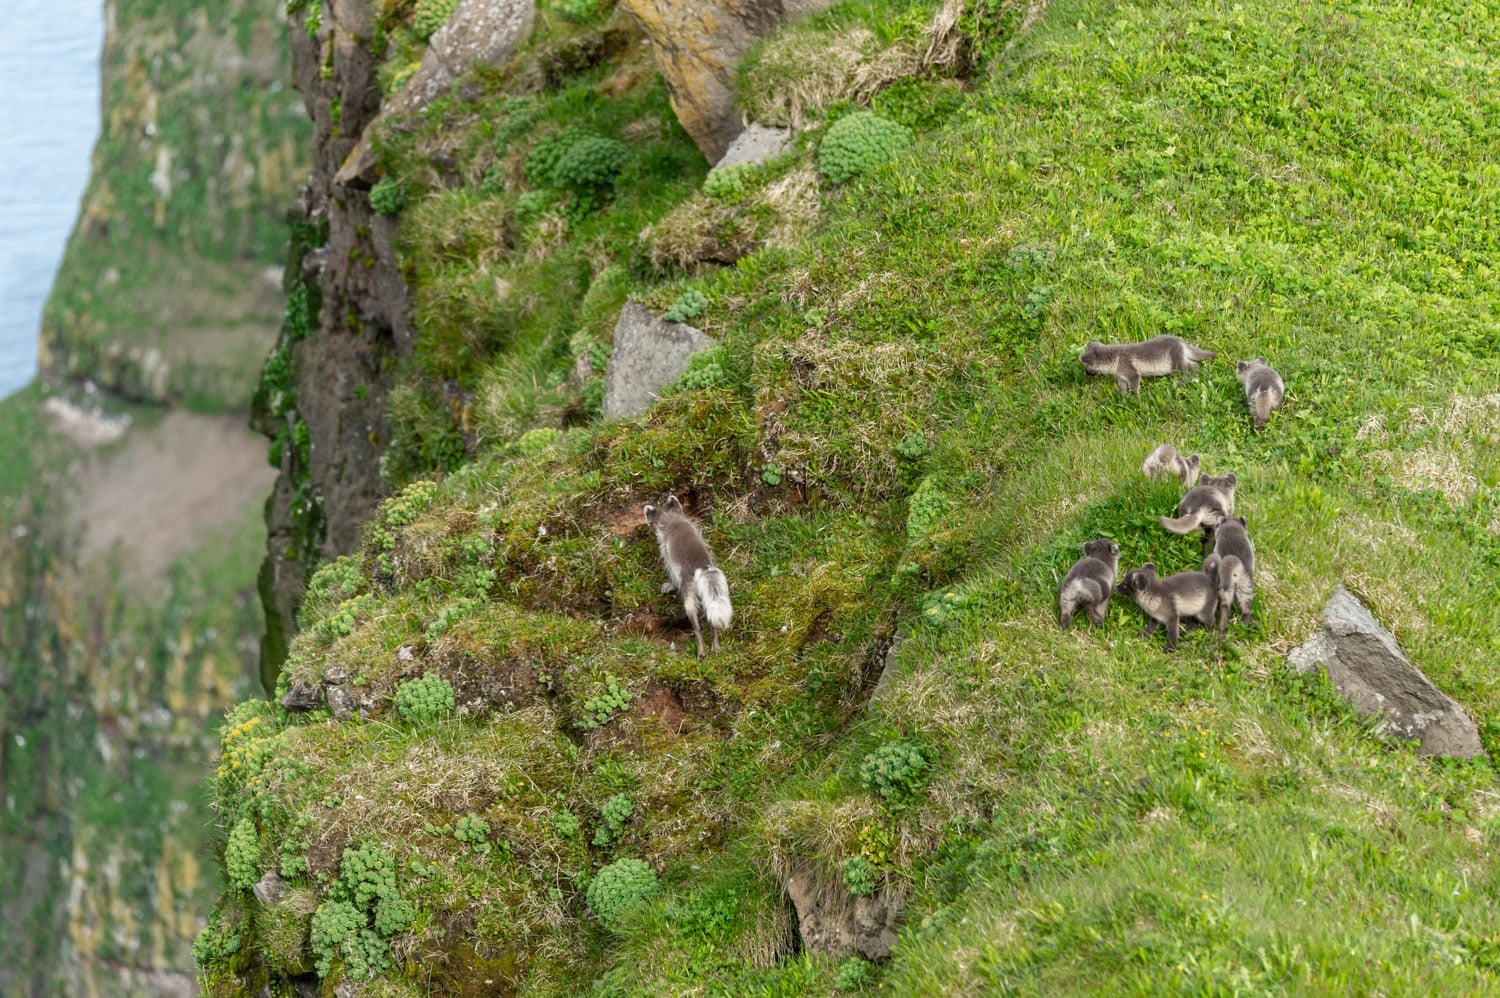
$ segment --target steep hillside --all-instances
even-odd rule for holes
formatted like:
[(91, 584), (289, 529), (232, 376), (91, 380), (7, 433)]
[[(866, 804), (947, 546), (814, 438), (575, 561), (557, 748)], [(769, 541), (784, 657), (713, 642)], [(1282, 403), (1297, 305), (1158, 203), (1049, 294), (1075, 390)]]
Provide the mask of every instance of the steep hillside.
[(122, 0), (107, 4), (101, 130), (88, 191), (44, 318), (42, 380), (0, 404), (0, 797), (0, 994), (165, 995), (194, 993), (191, 945), (219, 890), (218, 873), (206, 855), (209, 823), (200, 777), (216, 745), (212, 728), (227, 704), (253, 693), (255, 649), (263, 624), (254, 601), (254, 568), (264, 541), (262, 508), (271, 477), (261, 442), (244, 424), (251, 389), (283, 308), (275, 264), (287, 239), (283, 216), (305, 158), (305, 119), (287, 88), (284, 25), (260, 3)]
[[(530, 41), (503, 66), (475, 71), (423, 114), (368, 132), (379, 169), (342, 192), (398, 219), (390, 243), (410, 294), (413, 341), (389, 380), (383, 471), (393, 489), (352, 555), (329, 560), (311, 578), (276, 694), (233, 709), (214, 780), (229, 887), (194, 950), (210, 992), (725, 994), (1183, 991), (1474, 993), (1495, 987), (1497, 784), (1489, 760), (1435, 760), (1383, 739), (1323, 681), (1284, 668), (1338, 582), (1353, 588), (1496, 747), (1500, 683), (1485, 666), (1500, 649), (1500, 295), (1496, 295), (1500, 13), (1493, 3), (1301, 3), (963, 5), (848, 0), (767, 37), (738, 69), (739, 102), (760, 120), (800, 127), (792, 151), (763, 167), (706, 177), (623, 11), (572, 2), (543, 6)], [(1088, 538), (1115, 538), (1124, 568), (1196, 569), (1199, 543), (1161, 530), (1182, 490), (1141, 477), (1141, 459), (1165, 439), (1237, 482), (1257, 554), (1255, 620), (1218, 637), (1193, 629), (1171, 654), (1123, 596), (1100, 627), (1057, 629), (1057, 585)], [(685, 315), (720, 340), (639, 420), (600, 421), (603, 359), (626, 300)], [(736, 615), (721, 652), (699, 661), (640, 510), (675, 493), (700, 523), (730, 581)], [(1085, 343), (1137, 340), (1172, 332), (1218, 354), (1195, 376), (1150, 379), (1131, 395), (1080, 368)], [(381, 6), (378, 79), (393, 93), (420, 52), (424, 4)], [(1263, 354), (1285, 375), (1289, 397), (1264, 431), (1253, 433), (1232, 364)]]

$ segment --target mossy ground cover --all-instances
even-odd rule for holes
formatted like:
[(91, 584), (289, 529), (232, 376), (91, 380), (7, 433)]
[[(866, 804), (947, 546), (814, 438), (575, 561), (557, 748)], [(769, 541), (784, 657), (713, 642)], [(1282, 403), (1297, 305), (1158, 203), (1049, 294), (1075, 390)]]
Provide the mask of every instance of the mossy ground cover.
[[(389, 938), (388, 983), (417, 991), (490, 972), (528, 992), (802, 994), (877, 983), (895, 993), (1486, 991), (1494, 986), (1496, 781), (1489, 762), (1438, 763), (1382, 741), (1319, 679), (1288, 676), (1283, 656), (1307, 636), (1336, 581), (1356, 590), (1433, 680), (1460, 701), (1495, 747), (1500, 686), (1484, 665), (1500, 648), (1500, 497), (1490, 452), (1499, 433), (1494, 149), (1498, 86), (1494, 5), (1099, 4), (1055, 2), (908, 153), (822, 195), (826, 224), (800, 249), (766, 249), (695, 281), (720, 342), (712, 383), (671, 393), (639, 422), (604, 424), (515, 403), (461, 471), (393, 498), (368, 529), (365, 551), (314, 580), (286, 680), (339, 677), (367, 710), (363, 723), (256, 708), (268, 741), (257, 772), (217, 778), (227, 829), (249, 814), (259, 832), (258, 866), (288, 874), (312, 918), (351, 847), (385, 849), (417, 920)], [(1218, 637), (1193, 629), (1171, 656), (1128, 600), (1116, 599), (1104, 628), (1056, 629), (1056, 585), (1088, 538), (1116, 538), (1125, 569), (1152, 560), (1165, 572), (1197, 567), (1198, 543), (1160, 530), (1180, 490), (1139, 476), (1143, 456), (1165, 440), (1240, 478), (1238, 503), (1257, 546), (1256, 621)], [(697, 662), (638, 508), (674, 491), (703, 524), (731, 583), (737, 615), (721, 655)], [(873, 970), (800, 951), (778, 875), (795, 868), (907, 901), (891, 960)], [(1131, 397), (1077, 364), (1084, 342), (1139, 339), (1171, 331), (1219, 354), (1197, 377), (1149, 380)], [(605, 328), (579, 281), (548, 329), (495, 342), (466, 376), (481, 398), (514, 399), (517, 346)], [(205, 962), (205, 980), (224, 991), (278, 977), (252, 898), (240, 891), (222, 899), (218, 925), (243, 933), (235, 954)], [(1284, 374), (1290, 394), (1265, 431), (1252, 433), (1232, 362), (1262, 354)], [(587, 901), (595, 872), (625, 858), (649, 863), (660, 885), (600, 922)], [(414, 724), (392, 710), (402, 683), (434, 674), (455, 687), (453, 714)], [(535, 275), (581, 249), (625, 253), (602, 214), (527, 264)], [(666, 308), (687, 285), (612, 255), (628, 292)], [(485, 822), (487, 854), (452, 833), (471, 814)], [(900, 651), (872, 701), (886, 648), (900, 634)], [(442, 259), (410, 242), (410, 266), (437, 268)], [(482, 239), (453, 266), (476, 267)]]

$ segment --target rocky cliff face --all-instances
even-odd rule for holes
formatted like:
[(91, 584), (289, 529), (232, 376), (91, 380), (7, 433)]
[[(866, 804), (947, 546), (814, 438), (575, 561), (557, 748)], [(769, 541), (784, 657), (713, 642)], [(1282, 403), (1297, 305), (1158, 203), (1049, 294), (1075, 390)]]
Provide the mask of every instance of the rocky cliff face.
[(365, 0), (339, 0), (324, 5), (321, 21), (305, 21), (291, 31), (292, 76), (315, 126), (314, 168), (293, 212), (294, 240), (285, 283), (290, 300), (306, 302), (306, 315), (286, 324), (272, 364), (279, 360), (285, 383), (263, 384), (256, 403), (253, 425), (275, 441), (281, 440), (280, 475), (267, 506), (268, 547), (259, 582), (267, 619), (267, 637), (262, 650), (262, 676), (267, 685), (274, 683), (309, 573), (320, 561), (354, 550), (361, 527), (383, 492), (379, 458), (386, 442), (385, 402), (397, 360), (410, 351), (411, 335), (406, 292), (392, 246), (394, 224), (371, 209), (366, 179), (337, 180), (337, 174), (382, 105), (370, 45), (374, 35), (373, 10)]

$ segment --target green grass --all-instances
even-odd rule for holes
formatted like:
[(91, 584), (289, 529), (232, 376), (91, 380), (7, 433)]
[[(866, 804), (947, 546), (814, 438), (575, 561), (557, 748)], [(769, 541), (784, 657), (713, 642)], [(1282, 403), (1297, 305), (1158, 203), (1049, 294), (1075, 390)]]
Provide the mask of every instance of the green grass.
[[(524, 993), (785, 994), (828, 993), (844, 957), (797, 952), (780, 878), (797, 869), (834, 880), (859, 855), (906, 904), (898, 946), (874, 975), (892, 993), (1484, 992), (1494, 988), (1494, 772), (1487, 761), (1442, 764), (1379, 740), (1321, 680), (1291, 678), (1282, 667), (1338, 581), (1351, 586), (1493, 742), (1500, 684), (1479, 665), (1500, 650), (1496, 468), (1497, 323), (1494, 144), (1496, 11), (1474, 4), (1102, 4), (1059, 0), (959, 98), (937, 83), (925, 94), (954, 106), (924, 121), (912, 92), (883, 98), (920, 133), (913, 150), (842, 187), (821, 186), (823, 227), (798, 248), (767, 248), (693, 280), (721, 346), (712, 384), (669, 394), (641, 421), (607, 424), (546, 410), (537, 385), (600, 339), (626, 293), (666, 308), (687, 286), (635, 257), (640, 223), (687, 197), (690, 183), (647, 172), (613, 209), (565, 226), (537, 259), (523, 227), (486, 242), (447, 218), (483, 219), (484, 200), (518, 197), (522, 180), (486, 196), (476, 153), (461, 192), (429, 182), (403, 223), (404, 255), (433, 337), (409, 374), (414, 388), (444, 370), (483, 401), (473, 461), (437, 486), (391, 502), (367, 529), (365, 550), (309, 594), (287, 677), (315, 681), (340, 666), (369, 713), (363, 725), (265, 711), (274, 760), (320, 764), (255, 786), (230, 774), (216, 785), (225, 816), (257, 815), (269, 865), (306, 816), (322, 829), (295, 884), (317, 895), (344, 845), (366, 841), (421, 858), (397, 878), (421, 911), (411, 942), (443, 954), (436, 974), (496, 972)], [(1168, 439), (1214, 474), (1234, 471), (1257, 554), (1255, 623), (1217, 636), (1193, 629), (1171, 655), (1128, 600), (1115, 599), (1105, 626), (1057, 630), (1056, 586), (1087, 538), (1115, 537), (1123, 567), (1196, 568), (1198, 543), (1160, 530), (1180, 490), (1139, 476), (1143, 456)], [(696, 661), (638, 509), (673, 492), (688, 501), (729, 578), (737, 612), (722, 655)], [(1138, 339), (1171, 331), (1219, 354), (1196, 377), (1149, 380), (1131, 397), (1077, 364), (1085, 341)], [(646, 860), (661, 876), (661, 895), (605, 932), (584, 901), (594, 871), (625, 857)], [(510, 280), (508, 325), (475, 332), (422, 296), (475, 272)], [(1252, 433), (1232, 362), (1261, 354), (1282, 371), (1290, 394), (1265, 431)], [(389, 707), (399, 681), (434, 672), (454, 683), (454, 718), (408, 726)], [(878, 796), (861, 763), (891, 742), (917, 747), (927, 765)], [(474, 814), (492, 831), (487, 862), (426, 831)], [(260, 968), (216, 960), (204, 972), (219, 989), (264, 982)], [(538, 114), (578, 115), (596, 104), (563, 88)], [(635, 804), (619, 833), (596, 834), (621, 793)], [(895, 666), (872, 701), (885, 647), (900, 634)], [(591, 123), (607, 135), (646, 104), (610, 119), (601, 102)], [(405, 479), (444, 463), (408, 448)], [(391, 160), (421, 178), (420, 140)], [(418, 989), (429, 981), (413, 963), (385, 976)], [(517, 444), (536, 425), (566, 432)]]

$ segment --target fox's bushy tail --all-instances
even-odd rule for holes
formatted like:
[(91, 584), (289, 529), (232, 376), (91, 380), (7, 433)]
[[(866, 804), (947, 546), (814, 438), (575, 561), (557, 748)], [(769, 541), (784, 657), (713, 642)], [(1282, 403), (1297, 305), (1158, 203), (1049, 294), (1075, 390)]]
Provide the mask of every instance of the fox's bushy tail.
[(730, 599), (726, 576), (718, 567), (711, 567), (697, 572), (694, 579), (694, 586), (709, 623), (715, 628), (723, 630), (730, 626), (733, 611)]
[(1210, 526), (1216, 525), (1217, 519), (1209, 508), (1200, 506), (1191, 510), (1183, 516), (1174, 519), (1163, 516), (1159, 517), (1159, 521), (1165, 529), (1175, 534), (1185, 535), (1206, 524)]

